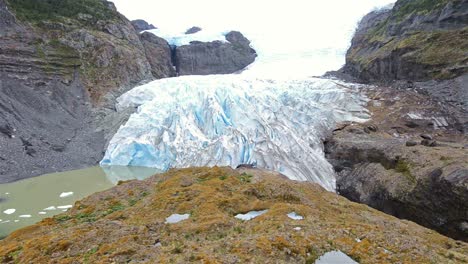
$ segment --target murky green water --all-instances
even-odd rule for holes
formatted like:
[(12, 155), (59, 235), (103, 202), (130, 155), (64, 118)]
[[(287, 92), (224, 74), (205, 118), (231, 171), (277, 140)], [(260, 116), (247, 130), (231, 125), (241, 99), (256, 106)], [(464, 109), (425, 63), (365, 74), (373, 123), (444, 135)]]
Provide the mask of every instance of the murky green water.
[(99, 167), (95, 167), (79, 170), (49, 174), (12, 183), (6, 184), (0, 184), (0, 237), (5, 236), (15, 230), (35, 223), (44, 218), (49, 217), (67, 210), (76, 201), (96, 192), (102, 191), (112, 187), (121, 180), (144, 179), (159, 172), (155, 169), (150, 168), (113, 166), (104, 168)]

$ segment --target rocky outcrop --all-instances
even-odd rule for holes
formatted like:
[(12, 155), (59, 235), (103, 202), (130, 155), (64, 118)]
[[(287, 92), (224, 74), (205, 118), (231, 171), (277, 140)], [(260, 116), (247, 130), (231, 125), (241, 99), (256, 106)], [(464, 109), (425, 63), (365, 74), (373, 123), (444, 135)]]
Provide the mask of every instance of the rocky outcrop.
[(151, 68), (152, 75), (157, 79), (169, 77), (173, 77), (177, 74), (174, 65), (173, 67), (172, 58), (172, 52), (170, 47), (167, 41), (149, 32), (145, 32), (139, 35), (145, 50), (146, 56), (150, 64)]
[(185, 33), (186, 34), (194, 34), (201, 31), (202, 29), (202, 28), (195, 26), (193, 27), (192, 27), (188, 29), (187, 30)]
[(49, 172), (68, 170), (97, 164), (101, 158), (106, 144), (102, 132), (96, 132), (94, 111), (107, 103), (110, 95), (117, 96), (142, 81), (153, 79), (151, 68), (138, 35), (128, 20), (117, 12), (112, 3), (103, 0), (81, 1), (37, 1), (0, 0), (0, 171), (0, 182), (6, 182)]
[(140, 19), (136, 19), (138, 20), (132, 20), (131, 23), (137, 32), (139, 32), (147, 30), (158, 29), (152, 24), (150, 24), (144, 20)]
[[(455, 241), (408, 221), (402, 221), (362, 205), (351, 202), (312, 183), (291, 181), (276, 173), (248, 168), (233, 169), (213, 167), (173, 170), (146, 180), (125, 182), (107, 191), (95, 194), (75, 204), (70, 211), (44, 220), (32, 226), (17, 231), (0, 241), (0, 259), (5, 263), (43, 263), (58, 262), (123, 263), (132, 261), (185, 263), (194, 261), (210, 263), (270, 263), (313, 263), (326, 252), (339, 250), (361, 263), (462, 263), (468, 260), (468, 246), (465, 242)], [(241, 221), (233, 216), (246, 213), (252, 210), (268, 210), (263, 214), (249, 221)], [(174, 214), (186, 215), (189, 219), (168, 224)], [(302, 217), (302, 221), (291, 219), (288, 215), (293, 212)]]
[(373, 119), (366, 124), (347, 124), (337, 129), (325, 144), (326, 156), (337, 172), (337, 192), (353, 201), (364, 203), (372, 207), (397, 217), (410, 220), (454, 238), (468, 241), (468, 157), (466, 149), (466, 137), (457, 132), (457, 119), (449, 112), (428, 96), (419, 94), (416, 90), (406, 88), (401, 90), (385, 88), (375, 88), (367, 93), (372, 99), (369, 104)]
[(422, 0), (398, 0), (392, 9), (375, 11), (364, 17), (360, 23), (346, 57), (346, 64), (342, 70), (346, 73), (353, 75), (363, 82), (385, 82), (396, 80), (426, 81), (433, 79), (448, 79), (463, 75), (468, 72), (468, 28), (468, 0), (460, 0), (426, 1)]
[(178, 75), (196, 75), (219, 74), (228, 74), (237, 72), (243, 69), (253, 62), (257, 56), (255, 51), (250, 46), (250, 41), (243, 36), (240, 32), (233, 31), (226, 34), (226, 42), (219, 41), (205, 42), (194, 41), (187, 45), (177, 47), (175, 51), (175, 63)]

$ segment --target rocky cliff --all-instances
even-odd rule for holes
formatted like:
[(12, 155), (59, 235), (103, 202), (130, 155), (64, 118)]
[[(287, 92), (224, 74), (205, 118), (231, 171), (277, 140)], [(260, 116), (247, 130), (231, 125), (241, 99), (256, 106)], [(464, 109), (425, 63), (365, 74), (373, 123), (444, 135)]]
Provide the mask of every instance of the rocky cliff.
[(184, 45), (176, 48), (175, 53), (175, 64), (178, 75), (196, 75), (219, 74), (228, 74), (237, 72), (242, 70), (250, 64), (254, 62), (257, 55), (255, 50), (250, 47), (250, 41), (243, 36), (240, 32), (232, 31), (226, 34), (226, 42), (219, 41), (205, 42), (193, 41), (188, 45)]
[[(339, 250), (360, 263), (463, 263), (468, 261), (468, 247), (466, 243), (450, 239), (408, 221), (402, 221), (360, 204), (353, 203), (312, 183), (291, 181), (276, 173), (246, 168), (235, 169), (214, 167), (172, 170), (162, 175), (157, 175), (147, 180), (126, 182), (105, 192), (98, 193), (76, 203), (69, 212), (46, 219), (37, 224), (17, 231), (0, 241), (0, 259), (5, 263), (118, 263), (137, 262), (186, 263), (190, 262), (221, 263), (313, 263), (326, 252)], [(266, 210), (258, 217), (245, 221), (235, 218), (239, 214), (244, 214), (252, 210)]]
[(348, 51), (346, 58), (346, 65), (342, 70), (364, 82), (402, 80), (423, 81), (434, 79), (449, 79), (468, 73), (468, 0), (398, 0), (392, 9), (375, 11), (369, 14), (363, 18), (353, 39), (351, 47)]
[[(170, 73), (157, 67), (161, 64), (165, 65), (171, 56), (165, 53), (168, 43), (142, 41), (130, 22), (117, 11), (112, 3), (104, 0), (90, 0), (66, 1), (0, 0), (0, 159), (0, 182), (10, 181), (54, 171), (66, 170), (96, 164), (101, 159), (105, 146), (104, 132), (97, 132), (95, 112), (103, 106), (112, 105), (113, 98), (144, 80), (164, 77)], [(147, 54), (153, 56), (150, 62), (147, 58)], [(164, 51), (158, 53), (158, 47)], [(159, 65), (156, 60), (162, 61)]]
[(325, 143), (327, 157), (337, 172), (337, 184), (339, 193), (353, 201), (360, 202), (400, 218), (408, 219), (457, 239), (468, 241), (468, 167), (467, 161), (468, 101), (467, 69), (468, 57), (468, 0), (398, 0), (392, 8), (372, 12), (364, 17), (359, 25), (346, 58), (346, 64), (341, 70), (342, 76), (351, 75), (355, 81), (378, 85), (364, 91), (371, 100), (368, 107), (372, 114), (372, 120), (364, 124), (347, 124), (335, 131)]

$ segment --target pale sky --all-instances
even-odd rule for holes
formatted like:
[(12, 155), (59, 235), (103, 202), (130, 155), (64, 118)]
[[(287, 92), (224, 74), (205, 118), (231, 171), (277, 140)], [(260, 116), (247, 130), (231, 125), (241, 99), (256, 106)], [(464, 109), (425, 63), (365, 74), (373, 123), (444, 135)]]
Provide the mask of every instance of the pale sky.
[(192, 26), (199, 26), (206, 29), (215, 30), (238, 30), (252, 40), (252, 44), (261, 55), (260, 60), (269, 56), (277, 60), (281, 57), (287, 58), (291, 64), (304, 62), (291, 61), (295, 58), (303, 60), (308, 57), (317, 62), (317, 54), (319, 53), (334, 57), (326, 59), (320, 63), (314, 63), (317, 69), (313, 72), (317, 74), (331, 67), (338, 67), (344, 63), (344, 53), (349, 45), (352, 35), (359, 20), (367, 13), (372, 10), (395, 2), (396, 0), (291, 0), (284, 1), (270, 0), (177, 0), (173, 1), (147, 0), (112, 0), (116, 5), (119, 11), (132, 20), (140, 18), (146, 20), (161, 29), (182, 31)]

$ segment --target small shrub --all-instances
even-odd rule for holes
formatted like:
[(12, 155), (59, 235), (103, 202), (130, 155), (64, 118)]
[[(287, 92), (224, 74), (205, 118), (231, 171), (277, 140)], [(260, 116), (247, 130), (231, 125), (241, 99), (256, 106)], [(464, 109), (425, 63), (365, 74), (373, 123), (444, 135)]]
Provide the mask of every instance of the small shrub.
[(250, 183), (252, 178), (253, 178), (253, 175), (248, 174), (244, 172), (245, 173), (243, 173), (240, 175), (238, 177), (239, 180), (244, 183)]

